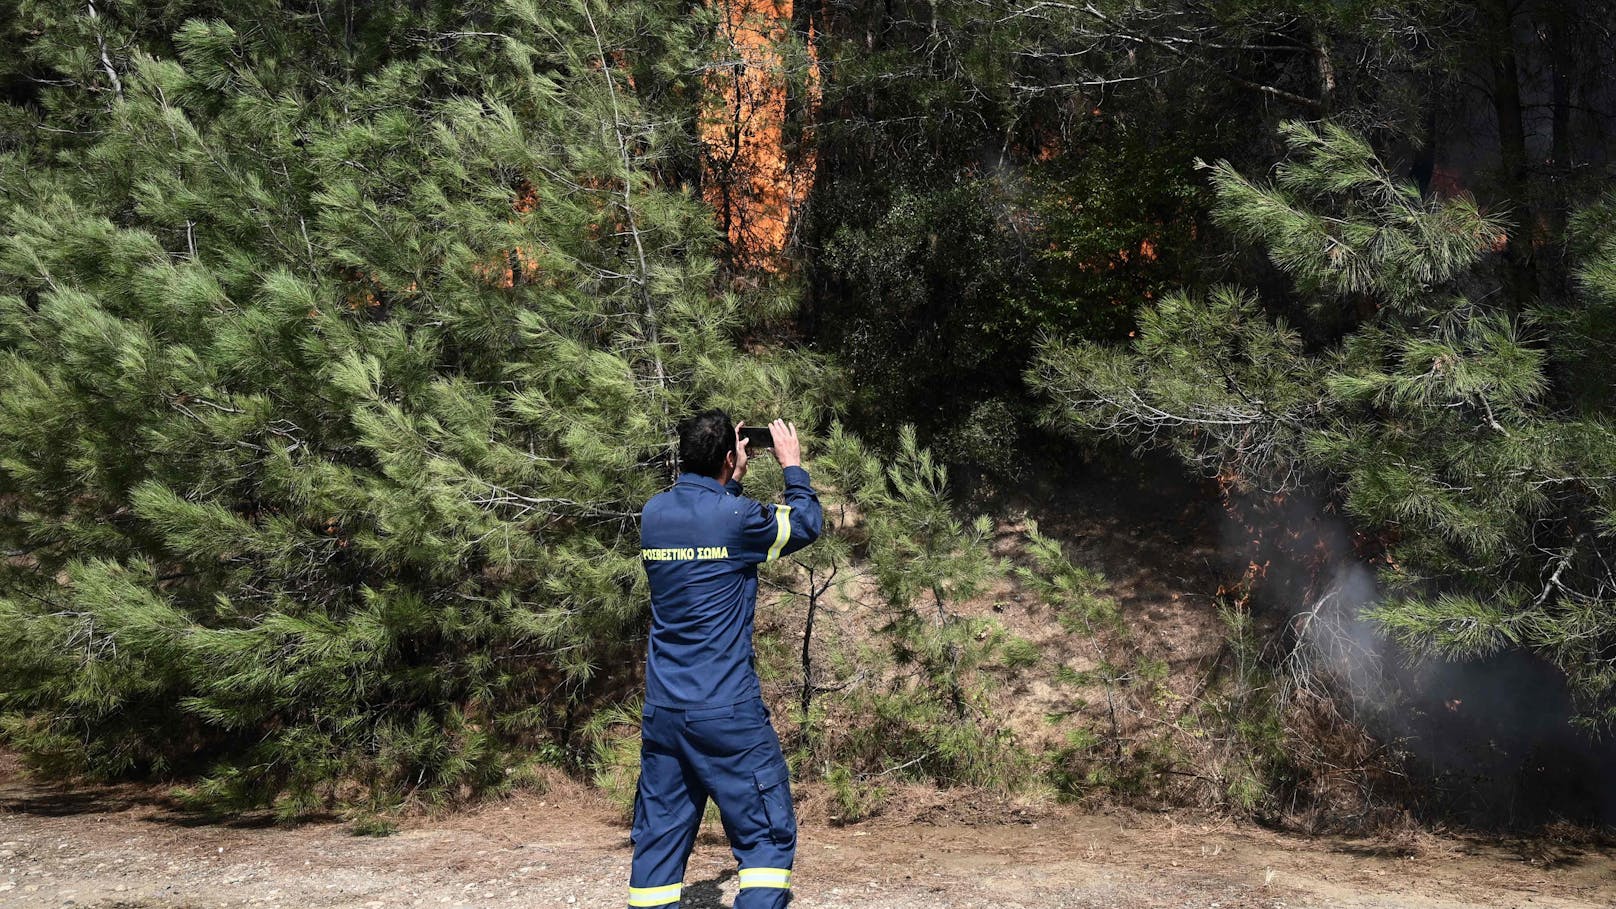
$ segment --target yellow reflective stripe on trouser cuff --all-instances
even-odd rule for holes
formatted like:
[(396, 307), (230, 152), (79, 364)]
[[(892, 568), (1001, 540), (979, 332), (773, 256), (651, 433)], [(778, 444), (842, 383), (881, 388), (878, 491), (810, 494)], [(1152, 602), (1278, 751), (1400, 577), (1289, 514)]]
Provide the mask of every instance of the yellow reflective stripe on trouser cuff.
[(682, 882), (655, 887), (648, 887), (642, 888), (630, 887), (628, 905), (632, 907), (650, 907), (670, 904), (679, 901), (682, 887)]
[(776, 511), (777, 529), (775, 541), (768, 551), (766, 561), (772, 561), (778, 558), (790, 535), (790, 526), (789, 522), (791, 507), (775, 504)]
[(743, 889), (755, 887), (790, 889), (791, 869), (769, 868), (742, 868), (739, 872), (739, 887)]

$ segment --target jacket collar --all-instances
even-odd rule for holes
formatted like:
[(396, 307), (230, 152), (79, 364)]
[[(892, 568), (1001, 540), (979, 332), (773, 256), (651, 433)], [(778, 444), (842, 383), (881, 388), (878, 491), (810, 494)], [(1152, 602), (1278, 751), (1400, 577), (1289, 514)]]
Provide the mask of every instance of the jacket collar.
[(692, 485), (727, 494), (728, 490), (715, 479), (696, 473), (685, 472), (679, 475), (677, 485)]

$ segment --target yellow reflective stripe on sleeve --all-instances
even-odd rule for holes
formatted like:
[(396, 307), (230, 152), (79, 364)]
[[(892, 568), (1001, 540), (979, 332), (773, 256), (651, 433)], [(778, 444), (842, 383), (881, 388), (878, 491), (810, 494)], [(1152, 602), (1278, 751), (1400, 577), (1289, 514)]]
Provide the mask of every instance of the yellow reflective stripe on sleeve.
[(769, 868), (742, 868), (739, 872), (739, 887), (743, 889), (748, 888), (765, 888), (790, 889), (791, 869)]
[(630, 887), (628, 905), (632, 907), (651, 907), (669, 904), (677, 902), (680, 898), (682, 882), (663, 886), (642, 888)]
[(792, 507), (778, 504), (774, 506), (776, 510), (777, 530), (775, 541), (768, 551), (766, 561), (772, 561), (778, 558), (790, 535), (790, 528), (789, 519)]

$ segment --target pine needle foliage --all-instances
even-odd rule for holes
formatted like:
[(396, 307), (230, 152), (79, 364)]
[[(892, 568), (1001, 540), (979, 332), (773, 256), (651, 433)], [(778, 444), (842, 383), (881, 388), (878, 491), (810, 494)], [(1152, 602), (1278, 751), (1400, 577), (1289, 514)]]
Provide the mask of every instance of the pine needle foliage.
[(94, 24), (69, 4), (24, 4), (27, 20), (8, 24), (25, 71), (53, 76), (40, 96), (6, 105), (0, 124), (0, 680), (4, 739), (45, 768), (102, 775), (194, 773), (196, 800), (220, 808), (270, 804), (293, 814), (336, 801), (439, 801), (501, 786), (522, 752), (572, 746), (591, 705), (619, 700), (643, 653), (646, 601), (637, 558), (637, 509), (671, 478), (669, 427), (697, 404), (815, 419), (812, 362), (787, 355), (738, 353), (753, 312), (747, 301), (714, 290), (716, 236), (709, 213), (678, 180), (689, 170), (706, 12), (666, 0), (307, 6), (266, 1), (240, 5), (110, 5)]
[[(1065, 430), (1169, 447), (1208, 474), (1227, 471), (1279, 491), (1322, 482), (1359, 528), (1386, 544), (1385, 597), (1367, 613), (1380, 629), (1413, 651), (1462, 661), (1517, 647), (1529, 648), (1563, 669), (1582, 708), (1577, 722), (1604, 731), (1616, 724), (1616, 581), (1609, 559), (1616, 537), (1616, 429), (1607, 388), (1612, 348), (1603, 339), (1616, 271), (1607, 202), (1576, 219), (1572, 247), (1583, 256), (1577, 297), (1520, 312), (1479, 267), (1502, 237), (1502, 227), (1467, 197), (1427, 198), (1391, 175), (1364, 141), (1339, 128), (1291, 124), (1283, 133), (1291, 154), (1269, 183), (1249, 180), (1224, 162), (1211, 168), (1217, 219), (1239, 237), (1262, 248), (1295, 286), (1291, 297), (1270, 302), (1236, 287), (1167, 298), (1142, 318), (1138, 336), (1126, 350), (1094, 344), (1046, 344), (1029, 377), (1051, 400), (1050, 421)], [(1314, 326), (1311, 345), (1280, 316)]]
[(1413, 183), (1392, 177), (1367, 142), (1339, 125), (1327, 122), (1318, 128), (1294, 121), (1281, 125), (1280, 134), (1291, 154), (1275, 168), (1272, 183), (1259, 185), (1242, 176), (1227, 162), (1207, 167), (1218, 201), (1213, 210), (1214, 220), (1243, 242), (1264, 247), (1273, 262), (1297, 283), (1297, 289), (1317, 303), (1362, 296), (1391, 307), (1423, 307), (1431, 290), (1450, 281), (1474, 263), (1479, 251), (1503, 240), (1503, 225), (1483, 216), (1468, 195), (1428, 205)]
[(949, 491), (946, 468), (918, 442), (914, 427), (902, 427), (892, 454), (881, 458), (838, 425), (826, 440), (824, 453), (816, 457), (816, 472), (830, 486), (836, 537), (856, 556), (870, 595), (861, 605), (879, 617), (881, 636), (858, 658), (859, 682), (835, 699), (859, 721), (816, 734), (809, 754), (821, 761), (848, 818), (868, 812), (849, 803), (875, 800), (873, 786), (893, 775), (943, 784), (1010, 789), (1029, 781), (1033, 767), (987, 702), (992, 669), (1002, 664), (1014, 640), (999, 622), (968, 614), (967, 603), (1004, 575), (1005, 567), (992, 553), (992, 522), (988, 517), (962, 518)]

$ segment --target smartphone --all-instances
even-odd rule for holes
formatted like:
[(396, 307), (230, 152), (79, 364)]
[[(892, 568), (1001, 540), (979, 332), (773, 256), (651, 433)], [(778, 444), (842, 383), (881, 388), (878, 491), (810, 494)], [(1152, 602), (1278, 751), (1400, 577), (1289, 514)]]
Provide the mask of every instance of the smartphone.
[(740, 437), (748, 441), (747, 450), (753, 452), (762, 449), (771, 449), (773, 445), (772, 432), (767, 426), (761, 427), (754, 427), (746, 426), (739, 430)]

